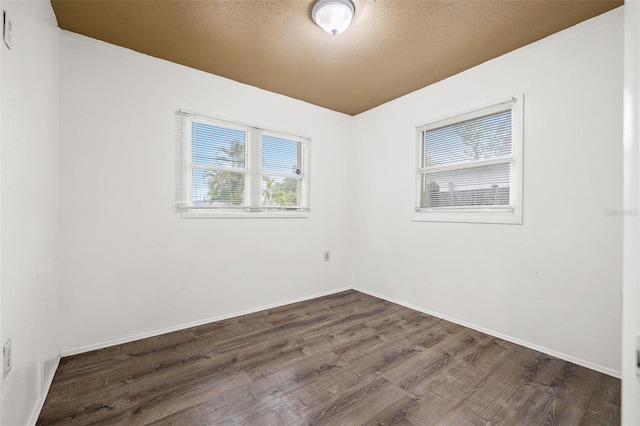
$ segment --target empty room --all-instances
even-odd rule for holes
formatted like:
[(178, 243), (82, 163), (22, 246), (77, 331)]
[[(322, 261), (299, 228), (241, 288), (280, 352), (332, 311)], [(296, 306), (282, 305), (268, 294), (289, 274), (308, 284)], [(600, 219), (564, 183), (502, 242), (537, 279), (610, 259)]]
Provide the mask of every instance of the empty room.
[(2, 349), (0, 425), (393, 425), (640, 425), (640, 2), (605, 0), (0, 0), (3, 28), (0, 49), (0, 338)]

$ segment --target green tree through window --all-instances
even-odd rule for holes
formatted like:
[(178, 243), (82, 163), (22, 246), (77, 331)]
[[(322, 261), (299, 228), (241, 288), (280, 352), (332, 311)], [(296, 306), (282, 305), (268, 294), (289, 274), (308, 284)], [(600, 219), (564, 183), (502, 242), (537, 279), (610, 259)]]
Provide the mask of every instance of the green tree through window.
[(180, 163), (182, 188), (181, 198), (183, 203), (180, 207), (190, 211), (189, 216), (193, 214), (206, 216), (205, 212), (222, 211), (233, 216), (238, 215), (257, 216), (264, 211), (263, 217), (277, 217), (278, 211), (296, 212), (309, 211), (309, 139), (297, 136), (185, 113), (182, 117), (180, 130), (182, 143), (178, 148), (189, 159)]
[(282, 182), (273, 182), (271, 198), (272, 205), (281, 206), (296, 206), (298, 203), (298, 180), (293, 178), (284, 178)]
[[(244, 172), (218, 171), (210, 171), (206, 173), (208, 189), (208, 199), (210, 203), (220, 202), (229, 205), (240, 205), (244, 204), (245, 180)], [(229, 147), (222, 147), (218, 149), (218, 154), (216, 158), (221, 163), (240, 168), (244, 166), (245, 160), (245, 151), (244, 144), (239, 141), (232, 141)]]

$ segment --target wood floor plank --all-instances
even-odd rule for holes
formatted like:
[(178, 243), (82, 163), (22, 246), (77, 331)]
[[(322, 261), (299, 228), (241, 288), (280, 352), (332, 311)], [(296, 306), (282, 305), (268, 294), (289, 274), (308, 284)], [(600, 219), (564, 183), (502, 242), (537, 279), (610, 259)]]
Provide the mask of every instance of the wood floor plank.
[(306, 357), (291, 363), (287, 364), (287, 366), (269, 374), (263, 377), (272, 385), (278, 394), (285, 394), (313, 382), (337, 369), (341, 369), (345, 365), (336, 354), (327, 351), (323, 353), (316, 353), (314, 357)]
[(373, 374), (362, 378), (347, 388), (343, 388), (339, 395), (332, 395), (329, 402), (318, 405), (314, 403), (307, 405), (301, 413), (303, 418), (307, 419), (314, 424), (364, 424), (376, 410), (377, 407), (383, 408), (388, 404), (392, 403), (401, 398), (410, 396), (408, 394), (381, 376)]
[(361, 357), (355, 362), (348, 364), (348, 368), (360, 376), (366, 375), (370, 373), (382, 374), (388, 371), (392, 370), (408, 361), (412, 357), (417, 356), (423, 352), (421, 347), (416, 345), (412, 342), (407, 340), (399, 340), (378, 348), (377, 350)]
[(251, 386), (243, 386), (225, 393), (204, 403), (195, 404), (181, 411), (151, 423), (134, 423), (138, 424), (191, 426), (232, 424), (239, 425), (243, 424), (266, 425), (288, 425), (299, 419), (289, 408), (270, 392), (271, 387), (266, 380), (262, 379), (254, 382)]
[(280, 397), (293, 411), (303, 418), (308, 418), (329, 407), (333, 406), (344, 400), (346, 395), (351, 393), (359, 386), (366, 386), (368, 382), (377, 378), (369, 375), (367, 380), (344, 368), (339, 370), (335, 370), (319, 377), (312, 381), (305, 382), (304, 385), (284, 393)]
[(356, 291), (345, 292), (250, 314), (62, 359), (39, 418), (37, 425), (248, 425), (450, 425), (473, 426), (502, 425), (620, 425), (620, 381), (612, 377)]

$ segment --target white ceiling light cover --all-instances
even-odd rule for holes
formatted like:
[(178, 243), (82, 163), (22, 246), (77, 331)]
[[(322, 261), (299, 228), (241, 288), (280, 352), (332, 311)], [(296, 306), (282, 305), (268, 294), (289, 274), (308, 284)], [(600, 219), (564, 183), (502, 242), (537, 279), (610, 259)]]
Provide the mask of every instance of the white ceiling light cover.
[(326, 31), (334, 35), (344, 32), (349, 26), (354, 14), (355, 10), (353, 3), (349, 0), (318, 0), (314, 5), (312, 11), (312, 15), (314, 22)]

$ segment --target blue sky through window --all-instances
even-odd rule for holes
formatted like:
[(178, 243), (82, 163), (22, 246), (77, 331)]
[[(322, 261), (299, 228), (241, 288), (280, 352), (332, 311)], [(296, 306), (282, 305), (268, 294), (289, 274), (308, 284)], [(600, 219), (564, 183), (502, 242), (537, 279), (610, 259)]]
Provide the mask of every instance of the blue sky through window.
[(270, 172), (297, 174), (295, 170), (300, 170), (299, 145), (298, 142), (272, 136), (267, 135), (263, 135), (262, 140), (262, 170), (266, 175)]
[[(192, 163), (212, 166), (245, 167), (245, 131), (233, 129), (229, 129), (198, 122), (193, 122), (192, 129)], [(242, 147), (241, 151), (236, 150), (232, 153), (232, 147), (234, 143), (238, 144)]]
[[(238, 168), (245, 168), (246, 162), (246, 132), (242, 130), (232, 129), (194, 121), (192, 125), (192, 161), (194, 165), (215, 166)], [(209, 188), (208, 183), (210, 170), (195, 168), (192, 171), (192, 195), (194, 204), (208, 203)]]

